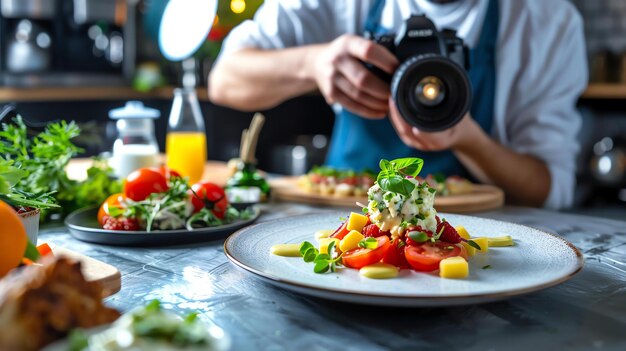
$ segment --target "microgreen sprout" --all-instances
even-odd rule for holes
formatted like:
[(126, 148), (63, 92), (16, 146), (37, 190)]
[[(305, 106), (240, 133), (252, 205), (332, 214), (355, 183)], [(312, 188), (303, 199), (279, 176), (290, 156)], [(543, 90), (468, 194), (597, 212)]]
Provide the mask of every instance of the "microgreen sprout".
[(359, 247), (372, 250), (377, 248), (378, 247), (378, 243), (376, 239), (377, 238), (369, 237), (360, 241), (358, 244)]

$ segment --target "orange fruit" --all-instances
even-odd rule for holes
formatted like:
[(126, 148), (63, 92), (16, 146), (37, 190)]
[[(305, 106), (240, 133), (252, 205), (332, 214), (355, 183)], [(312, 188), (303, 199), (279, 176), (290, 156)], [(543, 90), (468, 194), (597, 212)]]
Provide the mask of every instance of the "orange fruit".
[(19, 265), (25, 252), (28, 240), (24, 226), (18, 215), (13, 208), (4, 202), (0, 201), (0, 278)]

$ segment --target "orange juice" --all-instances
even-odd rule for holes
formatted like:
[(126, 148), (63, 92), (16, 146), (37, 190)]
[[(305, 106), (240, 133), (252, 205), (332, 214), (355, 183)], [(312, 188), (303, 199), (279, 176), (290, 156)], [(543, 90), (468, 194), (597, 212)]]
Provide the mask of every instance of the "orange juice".
[(192, 184), (201, 180), (203, 173), (207, 157), (206, 142), (206, 137), (204, 132), (168, 132), (166, 138), (166, 147), (167, 165), (169, 168), (178, 172), (183, 176), (189, 177), (189, 182)]

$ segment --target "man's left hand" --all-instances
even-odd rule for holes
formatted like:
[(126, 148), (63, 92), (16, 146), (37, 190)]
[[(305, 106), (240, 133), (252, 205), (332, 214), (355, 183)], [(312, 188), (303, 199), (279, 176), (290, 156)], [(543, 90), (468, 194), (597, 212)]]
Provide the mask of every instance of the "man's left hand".
[(402, 117), (398, 111), (392, 99), (389, 99), (389, 117), (394, 128), (402, 141), (408, 146), (424, 151), (438, 151), (461, 148), (467, 145), (476, 137), (481, 137), (476, 133), (484, 133), (475, 121), (471, 117), (469, 113), (465, 115), (461, 121), (454, 126), (446, 130), (438, 132), (425, 132), (408, 124)]

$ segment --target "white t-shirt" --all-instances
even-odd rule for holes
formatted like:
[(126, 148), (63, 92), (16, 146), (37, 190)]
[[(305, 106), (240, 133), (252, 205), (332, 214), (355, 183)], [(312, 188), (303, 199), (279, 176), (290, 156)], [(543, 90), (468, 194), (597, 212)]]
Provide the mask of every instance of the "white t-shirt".
[[(496, 88), (492, 137), (505, 146), (517, 152), (532, 155), (546, 162), (551, 174), (551, 189), (544, 206), (550, 208), (561, 208), (572, 205), (575, 182), (575, 158), (580, 148), (576, 138), (581, 122), (574, 104), (586, 86), (588, 77), (582, 19), (573, 6), (565, 0), (499, 0), (499, 31), (496, 50)], [(343, 34), (362, 34), (366, 18), (373, 1), (369, 0), (266, 0), (252, 20), (245, 21), (231, 32), (224, 42), (220, 60), (235, 51), (245, 48), (277, 49), (295, 46), (328, 42)], [(425, 13), (440, 28), (456, 29), (470, 47), (477, 45), (489, 0), (463, 0), (447, 4), (437, 4), (424, 0), (386, 0), (380, 25), (395, 32), (410, 14)]]

